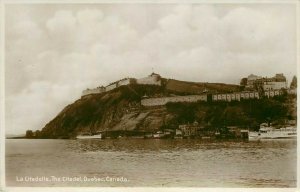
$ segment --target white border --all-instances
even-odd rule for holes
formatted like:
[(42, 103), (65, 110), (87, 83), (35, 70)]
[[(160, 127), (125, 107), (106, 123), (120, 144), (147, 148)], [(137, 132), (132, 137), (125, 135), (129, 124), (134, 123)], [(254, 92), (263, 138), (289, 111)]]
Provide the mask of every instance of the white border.
[[(300, 160), (297, 155), (297, 188), (172, 188), (134, 187), (75, 187), (23, 187), (6, 187), (5, 184), (5, 63), (5, 5), (8, 4), (73, 4), (114, 3), (140, 3), (157, 4), (190, 3), (195, 3), (199, 4), (203, 3), (208, 4), (227, 4), (231, 3), (236, 4), (253, 4), (257, 3), (261, 4), (265, 3), (280, 4), (294, 4), (297, 11), (297, 16), (295, 25), (297, 25), (297, 52), (296, 56), (297, 68), (297, 79), (299, 84), (300, 67), (298, 67), (299, 63), (300, 53), (299, 47), (300, 47), (299, 33), (300, 29), (300, 0), (209, 0), (159, 0), (89, 0), (83, 1), (85, 0), (0, 0), (0, 156), (0, 191), (4, 190), (8, 192), (13, 191), (33, 191), (31, 192), (40, 191), (89, 191), (135, 191), (156, 192), (157, 190), (161, 190), (169, 192), (178, 191), (186, 192), (189, 191), (205, 191), (209, 192), (216, 191), (237, 191), (241, 192), (246, 191), (252, 192), (261, 191), (266, 191), (289, 192), (300, 191)], [(299, 143), (300, 143), (299, 138), (297, 141), (297, 153), (300, 154)], [(297, 94), (297, 109), (299, 109), (299, 105), (298, 102), (300, 98), (299, 94)], [(297, 117), (299, 115), (299, 110), (297, 110)], [(298, 130), (298, 138), (300, 134)]]
[[(299, 25), (300, 19), (300, 1), (297, 1), (296, 8), (296, 13), (297, 15), (295, 23), (296, 27), (296, 36), (297, 40), (296, 49), (297, 53), (296, 54), (297, 72), (297, 86), (299, 85), (299, 81), (300, 67), (299, 68), (300, 60), (300, 23)], [(299, 192), (300, 184), (300, 174), (299, 176), (300, 170), (300, 161), (299, 157), (300, 151), (299, 145), (300, 143), (299, 138), (300, 134), (298, 130), (297, 133), (297, 187)], [(298, 91), (297, 92), (297, 120), (298, 118), (300, 113), (299, 110), (299, 101), (300, 97)], [(297, 123), (297, 130), (299, 126), (299, 123)]]
[(295, 4), (299, 2), (299, 0), (2, 0), (4, 4), (57, 4), (92, 4), (97, 3), (101, 4), (106, 3), (112, 4), (110, 3), (129, 3), (136, 4), (134, 3), (147, 4), (166, 4), (185, 3), (208, 4), (228, 4), (232, 3), (237, 4), (249, 4), (258, 3), (262, 4), (265, 3), (288, 4), (290, 3)]
[(5, 58), (4, 45), (5, 45), (4, 38), (5, 34), (4, 25), (4, 5), (1, 0), (0, 1), (0, 190), (1, 192), (3, 186), (5, 186), (5, 67), (4, 62)]

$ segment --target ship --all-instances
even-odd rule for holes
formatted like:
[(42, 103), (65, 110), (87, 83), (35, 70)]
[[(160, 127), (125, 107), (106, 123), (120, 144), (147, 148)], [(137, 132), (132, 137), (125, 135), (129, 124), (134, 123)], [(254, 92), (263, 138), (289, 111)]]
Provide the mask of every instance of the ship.
[(297, 137), (297, 128), (293, 126), (288, 126), (277, 128), (276, 128), (271, 125), (269, 126), (268, 124), (264, 123), (260, 125), (260, 128), (258, 132), (249, 132), (248, 135), (249, 140), (258, 140), (277, 139), (296, 139)]
[(165, 134), (161, 131), (159, 131), (153, 134), (153, 138), (158, 139), (166, 137), (165, 136)]
[(84, 134), (77, 135), (76, 139), (102, 139), (103, 138), (101, 133), (92, 134), (90, 133), (82, 133)]

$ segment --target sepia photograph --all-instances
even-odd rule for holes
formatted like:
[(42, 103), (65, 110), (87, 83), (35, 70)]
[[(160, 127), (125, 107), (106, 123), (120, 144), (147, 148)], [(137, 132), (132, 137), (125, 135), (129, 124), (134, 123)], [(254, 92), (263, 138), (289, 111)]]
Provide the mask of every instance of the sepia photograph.
[(276, 1), (260, 2), (226, 1), (222, 2), (206, 1), (126, 1), (73, 2), (69, 1), (31, 1), (2, 2), (2, 61), (1, 65), (2, 121), (3, 136), (1, 140), (2, 183), (0, 190), (8, 191), (12, 188), (25, 189), (38, 188), (42, 190), (51, 187), (68, 187), (96, 189), (107, 188), (155, 188), (160, 189), (177, 188), (198, 189), (209, 188), (286, 189), (297, 191), (297, 65), (299, 53), (297, 49), (299, 22), (299, 1)]

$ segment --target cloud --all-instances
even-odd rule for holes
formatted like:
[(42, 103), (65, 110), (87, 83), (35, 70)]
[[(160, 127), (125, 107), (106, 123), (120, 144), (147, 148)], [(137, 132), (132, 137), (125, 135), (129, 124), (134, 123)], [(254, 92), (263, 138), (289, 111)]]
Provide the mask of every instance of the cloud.
[(75, 32), (70, 30), (75, 29), (76, 25), (76, 19), (73, 15), (71, 11), (62, 10), (58, 10), (60, 11), (57, 11), (53, 17), (54, 18), (49, 19), (46, 25), (48, 29), (49, 29), (51, 33), (66, 33)]
[[(261, 5), (256, 6), (246, 5), (224, 5), (220, 4), (212, 5), (191, 4), (181, 5), (162, 5), (157, 6), (129, 5), (114, 5), (109, 9), (102, 5), (86, 5), (81, 8), (71, 8), (67, 6), (53, 7), (49, 6), (44, 9), (38, 6), (34, 8), (29, 5), (23, 7), (24, 10), (29, 9), (31, 14), (22, 11), (22, 15), (6, 18), (8, 24), (6, 28), (6, 75), (7, 133), (24, 133), (26, 129), (39, 129), (50, 120), (66, 105), (79, 98), (83, 89), (104, 85), (124, 77), (142, 77), (149, 74), (152, 68), (165, 77), (194, 81), (238, 83), (240, 78), (252, 73), (265, 76), (270, 76), (283, 71), (290, 79), (296, 69), (295, 28), (295, 10), (293, 6)], [(11, 6), (5, 11), (11, 15), (15, 6)], [(18, 8), (23, 5), (14, 5)]]

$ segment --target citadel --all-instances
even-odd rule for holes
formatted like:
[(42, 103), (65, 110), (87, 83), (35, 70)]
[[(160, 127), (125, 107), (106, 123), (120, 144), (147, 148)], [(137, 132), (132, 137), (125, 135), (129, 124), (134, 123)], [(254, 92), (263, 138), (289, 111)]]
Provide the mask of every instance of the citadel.
[[(241, 79), (240, 87), (243, 87), (243, 91), (227, 92), (219, 92), (207, 90), (202, 91), (202, 93), (181, 96), (177, 95), (166, 97), (158, 97), (150, 98), (146, 96), (142, 97), (141, 102), (141, 106), (159, 106), (167, 104), (169, 102), (183, 102), (214, 101), (239, 101), (247, 99), (259, 99), (263, 97), (269, 98), (272, 97), (282, 95), (285, 91), (289, 94), (296, 94), (296, 87), (292, 87), (288, 88), (286, 77), (282, 74), (277, 74), (273, 77), (265, 77), (257, 76), (252, 74), (247, 77)], [(93, 94), (98, 94), (110, 91), (121, 86), (126, 86), (131, 84), (150, 85), (162, 86), (162, 79), (163, 79), (160, 75), (153, 72), (149, 76), (142, 78), (138, 79), (134, 78), (126, 78), (113, 82), (106, 86), (102, 86), (92, 89), (87, 89), (82, 92), (82, 98)], [(170, 79), (166, 79), (167, 81)]]
[(156, 85), (160, 86), (162, 85), (161, 81), (161, 77), (159, 74), (153, 73), (147, 77), (139, 79), (131, 78), (125, 78), (112, 83), (111, 83), (105, 87), (103, 86), (98, 87), (94, 89), (87, 89), (82, 92), (82, 96), (84, 96), (92, 94), (97, 94), (107, 92), (121, 86), (123, 86), (131, 84), (135, 84), (152, 85)]

